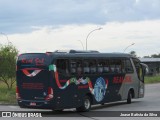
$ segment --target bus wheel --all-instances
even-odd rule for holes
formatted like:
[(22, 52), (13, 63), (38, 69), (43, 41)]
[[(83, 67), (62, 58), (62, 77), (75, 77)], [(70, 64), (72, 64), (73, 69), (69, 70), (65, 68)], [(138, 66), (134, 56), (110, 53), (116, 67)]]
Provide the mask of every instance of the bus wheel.
[(80, 107), (76, 108), (76, 110), (82, 112), (86, 112), (90, 110), (91, 106), (91, 100), (89, 96), (85, 96), (84, 100), (83, 101), (83, 105)]
[(18, 107), (22, 108), (26, 108), (24, 106), (21, 105)]
[(127, 103), (130, 104), (131, 104), (132, 95), (131, 91), (128, 92)]

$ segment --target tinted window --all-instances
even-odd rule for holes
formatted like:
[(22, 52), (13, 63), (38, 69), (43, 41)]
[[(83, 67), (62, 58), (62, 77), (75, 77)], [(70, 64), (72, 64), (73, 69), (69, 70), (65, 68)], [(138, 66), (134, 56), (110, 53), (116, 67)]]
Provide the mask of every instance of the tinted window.
[(104, 71), (105, 60), (98, 60), (97, 65), (97, 72), (99, 73), (103, 73)]
[(126, 73), (133, 73), (133, 68), (130, 60), (128, 59), (126, 59), (125, 62), (125, 69)]
[(137, 59), (133, 59), (133, 62), (135, 66), (137, 75), (139, 76), (137, 77), (141, 80), (143, 80), (142, 67), (140, 64), (140, 61)]
[(92, 59), (94, 60), (88, 59), (88, 60), (84, 60), (83, 63), (83, 70), (85, 74), (95, 74), (97, 72), (97, 68), (96, 70), (97, 66), (96, 60)]
[(91, 60), (89, 61), (90, 73), (96, 73), (97, 72), (96, 69), (97, 63), (96, 65), (96, 60)]
[(82, 69), (82, 60), (77, 60), (79, 59), (75, 60), (77, 59), (73, 60), (75, 59), (71, 60), (70, 61), (70, 70), (71, 74), (76, 74), (81, 75), (83, 70)]
[(84, 60), (83, 65), (83, 70), (85, 74), (89, 74), (90, 72), (89, 64), (89, 60)]
[(63, 74), (68, 75), (69, 74), (69, 70), (68, 67), (69, 69), (68, 64), (68, 59), (57, 59), (56, 65), (57, 67), (57, 72), (58, 70), (59, 74)]
[(123, 64), (121, 59), (114, 59), (110, 60), (110, 71), (113, 73), (122, 73), (122, 69), (123, 65), (121, 64)]
[(110, 71), (109, 60), (103, 59), (99, 59), (97, 63), (97, 72), (100, 73), (109, 73)]

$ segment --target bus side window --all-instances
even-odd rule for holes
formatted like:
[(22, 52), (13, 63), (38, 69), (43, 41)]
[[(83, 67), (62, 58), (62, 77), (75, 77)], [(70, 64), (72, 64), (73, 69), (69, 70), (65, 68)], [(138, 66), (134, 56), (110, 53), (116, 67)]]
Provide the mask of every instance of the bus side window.
[(80, 60), (78, 61), (77, 62), (77, 73), (78, 75), (82, 75), (82, 61)]
[(103, 72), (106, 73), (110, 72), (109, 60), (106, 60), (103, 67)]
[(91, 73), (96, 73), (96, 60), (92, 60), (89, 62), (90, 72)]
[(86, 74), (90, 73), (89, 66), (89, 61), (88, 60), (84, 60), (84, 64), (83, 62), (84, 66), (83, 69), (85, 74)]
[(122, 60), (121, 59), (117, 59), (115, 65), (115, 72), (118, 73), (122, 73)]
[(57, 70), (59, 74), (68, 75), (69, 74), (68, 67), (68, 60), (66, 59), (57, 59), (56, 66), (57, 66)]
[(98, 60), (97, 69), (98, 74), (99, 73), (103, 73), (104, 71), (105, 60)]
[(81, 75), (82, 73), (82, 61), (77, 59), (74, 59), (70, 60), (70, 68), (71, 74), (76, 75), (74, 74)]
[(115, 64), (116, 66), (115, 60), (111, 60), (110, 63), (110, 69), (113, 74), (115, 71)]
[(128, 59), (126, 59), (125, 62), (125, 71), (128, 73), (133, 73), (133, 68), (130, 60)]
[(121, 67), (121, 71), (122, 73), (126, 73), (125, 68), (125, 59), (123, 59), (122, 62), (121, 66), (122, 65)]
[(70, 65), (71, 70), (70, 68), (70, 70), (71, 74), (75, 74), (76, 72), (76, 61), (75, 60), (71, 60)]
[(122, 73), (122, 60), (120, 59), (112, 59), (110, 62), (110, 68), (112, 73)]
[(110, 60), (110, 72), (114, 73), (115, 71), (115, 60)]

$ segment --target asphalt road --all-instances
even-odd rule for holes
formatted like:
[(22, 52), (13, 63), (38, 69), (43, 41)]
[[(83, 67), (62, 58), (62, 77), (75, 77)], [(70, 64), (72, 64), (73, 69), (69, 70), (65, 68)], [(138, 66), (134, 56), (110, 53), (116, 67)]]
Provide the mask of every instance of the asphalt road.
[[(131, 104), (126, 104), (126, 101), (121, 102), (113, 103), (102, 105), (97, 105), (92, 107), (91, 112), (85, 113), (78, 113), (74, 110), (76, 109), (68, 109), (61, 113), (52, 112), (51, 110), (43, 110), (27, 109), (23, 109), (13, 105), (0, 105), (0, 111), (19, 111), (23, 112), (28, 111), (41, 112), (43, 117), (43, 115), (50, 116), (56, 116), (54, 117), (47, 117), (37, 118), (33, 118), (32, 119), (37, 120), (45, 119), (46, 120), (54, 119), (59, 120), (63, 119), (72, 120), (95, 120), (116, 120), (114, 119), (122, 120), (126, 120), (130, 119), (135, 120), (159, 120), (160, 118), (160, 117), (130, 117), (132, 118), (127, 117), (98, 117), (99, 114), (100, 116), (102, 112), (104, 116), (107, 116), (107, 114), (110, 116), (113, 114), (119, 114), (121, 113), (126, 114), (128, 113), (124, 111), (129, 111), (130, 114), (133, 110), (134, 111), (138, 113), (142, 113), (144, 116), (143, 111), (151, 111), (148, 113), (154, 113), (156, 116), (156, 111), (159, 111), (158, 114), (160, 114), (160, 87), (160, 83), (156, 84), (145, 85), (145, 97), (140, 99), (134, 99)], [(22, 119), (20, 118), (0, 118), (1, 119), (8, 119), (13, 120)], [(32, 118), (23, 118), (24, 119), (30, 119)], [(115, 112), (110, 112), (113, 111)], [(118, 112), (121, 111), (120, 113)]]

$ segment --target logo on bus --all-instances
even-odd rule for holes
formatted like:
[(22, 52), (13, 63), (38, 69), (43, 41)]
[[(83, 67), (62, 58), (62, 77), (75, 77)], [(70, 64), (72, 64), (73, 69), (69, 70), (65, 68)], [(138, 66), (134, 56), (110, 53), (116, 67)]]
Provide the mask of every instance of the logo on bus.
[(97, 79), (94, 87), (94, 95), (97, 102), (98, 102), (102, 101), (105, 95), (106, 91), (106, 85), (105, 80), (101, 77)]
[(43, 58), (34, 58), (30, 59), (22, 58), (21, 63), (24, 64), (31, 64), (35, 63), (36, 66), (43, 66), (45, 61), (45, 59)]

